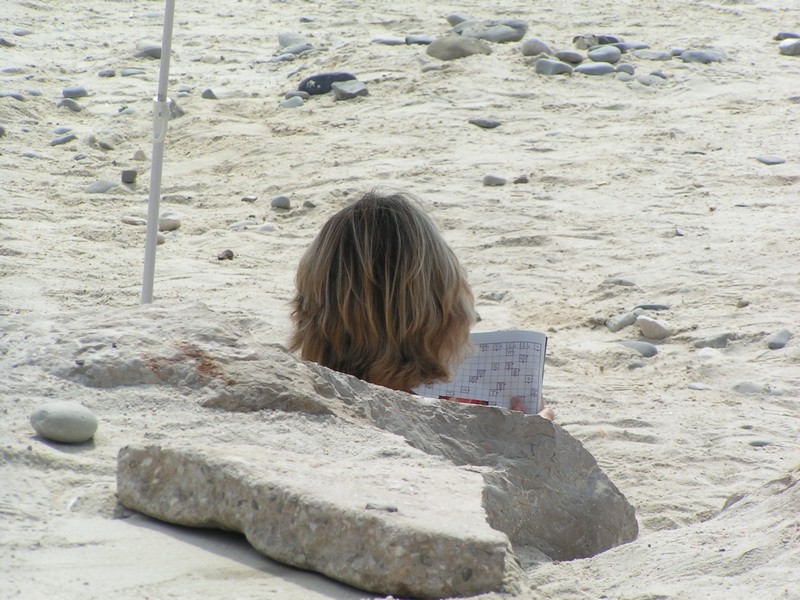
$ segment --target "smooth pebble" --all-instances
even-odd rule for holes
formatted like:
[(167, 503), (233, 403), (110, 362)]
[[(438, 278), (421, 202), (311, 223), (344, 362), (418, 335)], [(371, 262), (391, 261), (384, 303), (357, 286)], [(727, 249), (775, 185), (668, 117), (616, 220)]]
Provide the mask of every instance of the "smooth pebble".
[(78, 139), (76, 135), (71, 134), (52, 140), (48, 145), (53, 146), (63, 145), (68, 143), (74, 140)]
[(80, 443), (85, 442), (92, 438), (96, 431), (98, 425), (97, 420), (92, 411), (80, 403), (65, 401), (56, 401), (45, 404), (33, 412), (30, 417), (30, 423), (37, 433), (48, 440), (65, 443)]
[(210, 88), (205, 90), (201, 93), (201, 97), (205, 99), (218, 99), (215, 93)]
[(610, 318), (606, 321), (606, 327), (613, 332), (617, 332), (635, 323), (637, 316), (641, 313), (634, 310), (634, 311), (627, 312)]
[(672, 335), (673, 332), (669, 324), (662, 320), (652, 318), (645, 315), (641, 315), (637, 317), (636, 322), (643, 336), (650, 339), (663, 339)]
[(581, 64), (575, 68), (575, 72), (581, 73), (586, 75), (595, 76), (600, 76), (615, 72), (615, 68), (612, 64), (605, 62), (596, 62), (588, 64)]
[(492, 48), (484, 41), (471, 37), (466, 37), (454, 34), (449, 34), (435, 40), (427, 46), (426, 52), (429, 56), (445, 61), (454, 60), (467, 57), (478, 54), (488, 55), (492, 53)]
[(553, 53), (549, 46), (543, 41), (537, 38), (530, 38), (522, 42), (521, 51), (524, 56), (535, 56), (541, 54), (545, 54), (552, 55)]
[(780, 349), (784, 348), (792, 336), (792, 332), (788, 329), (784, 329), (770, 337), (767, 342), (768, 348), (773, 350)]
[(708, 64), (716, 62), (723, 62), (724, 56), (721, 52), (709, 50), (700, 50), (696, 51), (688, 50), (681, 53), (680, 56), (683, 61), (687, 63), (695, 63)]
[(69, 98), (73, 99), (88, 96), (87, 90), (82, 86), (73, 87), (62, 89), (62, 96), (65, 98)]
[(483, 118), (475, 118), (468, 121), (469, 123), (477, 126), (483, 129), (493, 129), (501, 125), (501, 122), (495, 120)]
[(561, 61), (549, 59), (541, 59), (536, 62), (535, 69), (537, 74), (552, 75), (566, 74), (568, 75), (572, 74), (573, 68), (569, 65)]
[(555, 57), (559, 60), (567, 63), (574, 64), (579, 64), (585, 60), (585, 56), (581, 53), (576, 51), (570, 50), (563, 50), (555, 53)]
[(98, 180), (89, 185), (86, 190), (86, 193), (104, 193), (112, 189), (117, 187), (117, 183), (105, 180)]
[(616, 66), (615, 69), (618, 72), (624, 73), (633, 76), (635, 73), (635, 68), (633, 64), (627, 63), (621, 63)]
[(121, 172), (121, 182), (127, 184), (131, 184), (135, 183), (138, 173), (136, 170), (130, 169), (126, 169)]
[(506, 178), (499, 176), (491, 174), (486, 174), (483, 179), (483, 186), (504, 186), (507, 182)]
[(162, 232), (168, 231), (172, 231), (176, 230), (181, 227), (181, 219), (176, 215), (174, 213), (165, 211), (159, 218), (158, 229)]
[(279, 105), (282, 108), (296, 108), (304, 106), (305, 102), (303, 98), (298, 96), (294, 96), (280, 102)]
[(760, 383), (749, 381), (744, 381), (736, 384), (733, 388), (735, 392), (745, 395), (761, 393), (767, 391), (766, 386)]
[(406, 45), (429, 45), (433, 42), (435, 38), (431, 36), (421, 35), (410, 35), (406, 36), (404, 40)]
[(756, 160), (761, 163), (767, 165), (776, 165), (785, 163), (786, 161), (783, 157), (763, 155), (757, 157)]
[(132, 216), (124, 216), (122, 219), (122, 223), (130, 225), (139, 226), (146, 226), (148, 221), (144, 218)]
[(306, 43), (307, 40), (303, 34), (292, 32), (283, 32), (278, 35), (278, 40), (279, 44), (282, 48), (286, 48)]
[(647, 342), (637, 341), (626, 341), (619, 343), (623, 346), (636, 351), (646, 358), (655, 356), (659, 351), (656, 346)]
[(289, 197), (285, 195), (280, 195), (275, 197), (271, 201), (271, 207), (278, 209), (287, 210), (291, 208), (291, 202)]
[(779, 50), (782, 55), (791, 56), (800, 56), (800, 39), (786, 39), (781, 41), (779, 45)]
[(595, 62), (602, 63), (609, 63), (613, 64), (617, 62), (621, 59), (621, 52), (619, 48), (610, 45), (608, 46), (603, 46), (589, 50), (588, 55), (589, 59)]

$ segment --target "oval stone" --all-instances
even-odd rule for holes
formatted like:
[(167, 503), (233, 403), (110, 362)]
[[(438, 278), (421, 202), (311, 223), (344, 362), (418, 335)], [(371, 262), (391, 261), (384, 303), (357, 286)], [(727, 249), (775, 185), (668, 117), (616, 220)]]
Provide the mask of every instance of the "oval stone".
[(616, 72), (614, 66), (609, 63), (603, 62), (594, 62), (596, 63), (582, 64), (575, 68), (575, 72), (581, 73), (587, 75), (598, 76)]
[(37, 433), (48, 440), (65, 443), (81, 443), (91, 439), (97, 429), (97, 421), (93, 413), (83, 405), (75, 402), (61, 401), (55, 401), (44, 405), (32, 413), (30, 417), (30, 423)]
[(538, 74), (552, 75), (565, 74), (571, 74), (573, 70), (571, 66), (560, 61), (548, 59), (541, 59), (536, 62), (535, 69)]
[(602, 63), (615, 63), (619, 61), (621, 57), (621, 51), (617, 47), (608, 45), (610, 46), (603, 46), (592, 49), (588, 52), (588, 56), (592, 61)]

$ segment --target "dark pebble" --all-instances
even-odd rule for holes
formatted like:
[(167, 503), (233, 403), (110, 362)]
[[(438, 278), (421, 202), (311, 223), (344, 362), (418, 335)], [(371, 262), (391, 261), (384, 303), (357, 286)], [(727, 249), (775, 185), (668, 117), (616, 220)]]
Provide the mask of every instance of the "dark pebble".
[(73, 134), (68, 135), (64, 136), (51, 141), (49, 146), (56, 146), (66, 144), (78, 138)]
[(524, 174), (515, 178), (513, 181), (514, 184), (522, 184), (529, 183), (529, 179), (528, 175)]
[(160, 46), (154, 45), (146, 45), (134, 54), (135, 57), (140, 58), (150, 58), (159, 59), (161, 58), (162, 50)]
[(777, 41), (781, 41), (787, 39), (800, 39), (800, 34), (787, 32), (782, 32), (777, 34), (774, 38)]
[(10, 97), (21, 102), (25, 101), (24, 100), (24, 96), (21, 93), (13, 92), (0, 91), (0, 98), (3, 97)]
[(597, 43), (600, 45), (618, 44), (623, 42), (622, 38), (612, 35), (601, 35), (597, 37)]
[(768, 347), (773, 350), (780, 349), (784, 348), (792, 336), (792, 334), (789, 329), (784, 329), (770, 337), (768, 341)]
[(487, 174), (483, 179), (483, 185), (492, 187), (501, 186), (505, 185), (508, 181), (503, 177), (491, 174)]
[(581, 73), (586, 75), (595, 76), (600, 76), (615, 72), (615, 67), (611, 64), (604, 62), (597, 62), (589, 64), (583, 64), (576, 67), (575, 72)]
[(469, 123), (477, 126), (484, 129), (492, 129), (497, 127), (501, 125), (501, 122), (496, 120), (481, 118), (477, 118), (475, 119), (470, 119)]
[(210, 88), (205, 90), (204, 90), (201, 95), (202, 98), (207, 99), (218, 99), (214, 92)]
[(15, 47), (16, 45), (17, 44), (5, 38), (0, 37), (0, 46), (5, 47)]
[(430, 45), (434, 40), (434, 38), (430, 36), (414, 35), (410, 35), (405, 37), (405, 43), (408, 45)]
[(231, 260), (234, 258), (234, 254), (232, 250), (228, 249), (226, 249), (218, 254), (217, 258), (221, 261), (224, 260)]
[(299, 84), (298, 89), (300, 91), (306, 92), (311, 95), (319, 95), (329, 93), (332, 89), (333, 83), (347, 81), (357, 79), (354, 75), (344, 72), (334, 72), (332, 73), (324, 73), (310, 76), (306, 78)]
[(113, 69), (106, 69), (106, 70), (99, 71), (98, 76), (102, 78), (111, 78), (116, 76), (116, 71)]
[(769, 445), (773, 442), (771, 442), (767, 440), (753, 440), (749, 442), (749, 446), (750, 445), (754, 447), (764, 447)]
[(75, 86), (77, 87), (66, 88), (62, 90), (62, 94), (64, 98), (79, 98), (83, 97), (88, 96), (87, 90), (82, 86)]
[(634, 311), (636, 309), (648, 310), (653, 311), (660, 311), (669, 310), (671, 306), (664, 304), (641, 304), (634, 307)]
[(621, 52), (616, 46), (600, 46), (600, 47), (589, 50), (588, 57), (593, 61), (601, 63), (615, 63), (619, 61), (621, 57)]
[(0, 126), (0, 137), (5, 137), (7, 133), (7, 132), (5, 128), (6, 127)]
[(121, 173), (121, 182), (127, 184), (131, 184), (135, 183), (137, 176), (137, 170), (123, 170)]

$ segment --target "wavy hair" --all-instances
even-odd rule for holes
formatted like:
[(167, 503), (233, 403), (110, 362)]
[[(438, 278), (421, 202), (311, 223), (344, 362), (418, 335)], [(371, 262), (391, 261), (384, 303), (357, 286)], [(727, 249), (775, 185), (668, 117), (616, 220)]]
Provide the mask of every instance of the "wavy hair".
[(407, 194), (384, 195), (373, 190), (329, 219), (301, 259), (296, 276), (297, 292), (292, 302), (294, 330), (289, 345), (291, 351), (300, 350), (302, 358), (388, 388), (409, 391), (420, 384), (450, 379), (452, 370), (469, 347), (469, 332), (474, 319), (474, 299), (464, 272), (456, 257), (414, 197)]

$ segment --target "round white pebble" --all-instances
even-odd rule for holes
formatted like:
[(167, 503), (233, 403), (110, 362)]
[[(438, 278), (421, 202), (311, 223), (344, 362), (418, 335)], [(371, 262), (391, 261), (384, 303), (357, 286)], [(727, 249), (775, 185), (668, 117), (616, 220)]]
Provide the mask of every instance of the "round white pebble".
[(672, 328), (664, 321), (641, 315), (637, 317), (636, 322), (643, 336), (650, 339), (663, 339), (672, 335)]
[(44, 405), (32, 413), (30, 417), (30, 422), (36, 432), (43, 437), (51, 441), (69, 443), (80, 443), (91, 439), (97, 428), (97, 420), (91, 411), (80, 403), (64, 401), (56, 401)]

